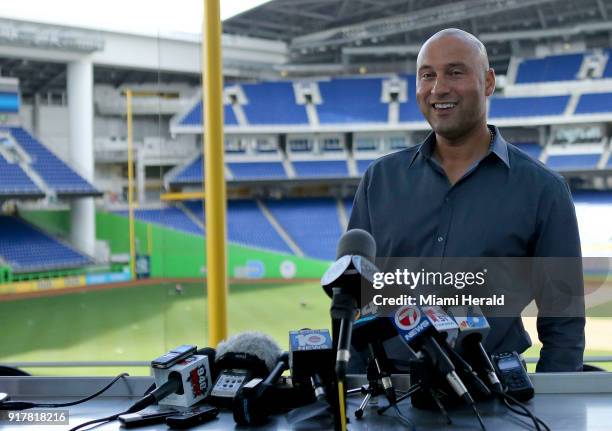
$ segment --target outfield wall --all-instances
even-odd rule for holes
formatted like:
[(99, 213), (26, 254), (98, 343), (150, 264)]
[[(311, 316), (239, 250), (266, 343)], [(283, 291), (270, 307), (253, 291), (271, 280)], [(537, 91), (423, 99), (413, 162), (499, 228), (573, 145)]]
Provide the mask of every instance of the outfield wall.
[[(206, 276), (206, 239), (200, 236), (183, 232), (152, 223), (135, 220), (135, 230), (138, 254), (150, 255), (150, 276), (157, 278), (193, 278)], [(329, 262), (228, 243), (228, 276), (232, 278), (255, 279), (268, 279), (319, 278), (329, 266)], [(96, 239), (108, 242), (112, 254), (129, 254), (128, 218), (116, 214), (99, 211), (96, 214)], [(53, 234), (68, 238), (69, 230), (69, 212), (65, 210), (37, 210), (35, 211), (22, 211), (21, 216), (32, 223)]]

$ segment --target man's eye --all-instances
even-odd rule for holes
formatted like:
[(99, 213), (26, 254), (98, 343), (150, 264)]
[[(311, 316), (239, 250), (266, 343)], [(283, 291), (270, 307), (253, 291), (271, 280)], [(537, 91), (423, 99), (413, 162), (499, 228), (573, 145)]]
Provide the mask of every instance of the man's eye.
[(458, 70), (455, 70), (451, 71), (451, 73), (453, 76), (457, 76), (462, 74), (462, 71)]
[(421, 75), (421, 78), (424, 79), (428, 79), (432, 78), (433, 75), (430, 73), (425, 73)]

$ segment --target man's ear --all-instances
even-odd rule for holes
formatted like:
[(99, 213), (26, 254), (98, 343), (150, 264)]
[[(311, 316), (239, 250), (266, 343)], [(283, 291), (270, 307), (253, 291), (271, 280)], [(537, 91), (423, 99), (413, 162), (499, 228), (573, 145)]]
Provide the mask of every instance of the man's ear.
[(492, 95), (495, 89), (496, 82), (495, 73), (493, 68), (489, 68), (485, 73), (485, 93), (487, 97)]

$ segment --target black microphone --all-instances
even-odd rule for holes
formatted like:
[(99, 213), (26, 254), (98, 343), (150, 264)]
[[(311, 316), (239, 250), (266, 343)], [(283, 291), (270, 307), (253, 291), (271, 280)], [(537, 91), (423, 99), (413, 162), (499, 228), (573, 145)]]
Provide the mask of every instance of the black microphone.
[(470, 405), (474, 405), (474, 400), (463, 382), (457, 374), (454, 365), (438, 342), (439, 337), (447, 338), (456, 331), (456, 324), (440, 307), (434, 306), (421, 307), (415, 306), (403, 306), (398, 309), (389, 319), (397, 330), (403, 342), (414, 351), (421, 351), (427, 356), (435, 368), (446, 381), (455, 393), (466, 403)]
[(284, 371), (289, 369), (289, 353), (284, 351), (278, 359), (278, 361), (274, 368), (264, 380), (260, 378), (253, 379), (244, 385), (235, 398), (232, 407), (233, 416), (236, 423), (240, 425), (260, 425), (266, 423), (272, 410), (272, 406), (269, 398), (275, 384), (279, 379)]
[(477, 370), (485, 376), (494, 393), (502, 393), (503, 389), (492, 363), (482, 343), (486, 338), (491, 327), (479, 306), (474, 306), (465, 307), (461, 306), (447, 307), (447, 312), (456, 322), (459, 329), (459, 333), (456, 345), (458, 350), (463, 353)]
[(374, 239), (366, 230), (352, 229), (343, 234), (339, 241), (337, 249), (337, 259), (322, 277), (321, 282), (324, 291), (332, 298), (331, 317), (340, 322), (337, 341), (336, 374), (340, 380), (344, 379), (350, 358), (350, 348), (353, 323), (360, 301), (362, 283), (373, 284), (373, 274), (379, 271), (372, 262), (376, 254), (376, 244)]
[(253, 331), (240, 333), (218, 344), (216, 352), (215, 369), (218, 376), (210, 394), (209, 401), (213, 404), (224, 407), (231, 407), (232, 403), (242, 386), (254, 378), (266, 378), (277, 363), (277, 359), (281, 353), (281, 349), (272, 338), (265, 334)]

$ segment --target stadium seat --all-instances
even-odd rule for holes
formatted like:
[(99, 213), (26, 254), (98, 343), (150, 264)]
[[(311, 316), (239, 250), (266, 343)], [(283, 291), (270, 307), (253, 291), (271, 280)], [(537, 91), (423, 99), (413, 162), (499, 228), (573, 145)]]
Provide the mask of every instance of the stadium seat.
[(48, 235), (37, 228), (16, 217), (0, 215), (0, 256), (16, 273), (53, 270), (57, 269), (78, 268), (92, 263), (92, 259), (69, 246)]
[(519, 65), (516, 80), (516, 84), (531, 83), (535, 83), (576, 80), (585, 54), (579, 54), (573, 54), (555, 55), (537, 59), (524, 59)]
[[(156, 209), (141, 209), (135, 210), (134, 214), (135, 218), (146, 222), (155, 223), (163, 226), (182, 231), (195, 234), (203, 234), (203, 229), (199, 226), (180, 209), (175, 207), (166, 207), (168, 208)], [(117, 214), (128, 217), (128, 211), (118, 211)]]
[(550, 168), (557, 170), (578, 170), (595, 169), (599, 160), (601, 157), (601, 153), (595, 153), (591, 154), (581, 154), (551, 155), (547, 158), (546, 163)]
[(0, 195), (5, 196), (13, 196), (34, 195), (39, 196), (44, 194), (17, 163), (9, 163), (0, 153)]
[(255, 84), (242, 84), (241, 86), (247, 98), (248, 102), (243, 108), (249, 124), (255, 125), (308, 124), (308, 115), (307, 117), (305, 106), (296, 104), (292, 82), (263, 82)]
[(226, 163), (231, 172), (234, 179), (257, 179), (280, 178), (287, 178), (282, 162), (234, 162)]
[[(203, 121), (202, 102), (198, 101), (193, 107), (179, 122), (179, 124), (187, 126), (201, 126)], [(224, 125), (237, 125), (238, 123), (231, 105), (224, 105)]]
[(420, 110), (416, 98), (416, 75), (407, 75), (401, 77), (406, 79), (407, 83), (407, 101), (400, 103), (399, 112), (399, 118), (400, 122), (405, 122), (426, 121)]
[(298, 199), (270, 200), (266, 201), (267, 206), (275, 218), (306, 255), (317, 259), (334, 260), (337, 243), (343, 229), (340, 225), (336, 201), (329, 198), (309, 198), (307, 199)]
[(588, 93), (586, 94), (582, 94), (577, 105), (574, 114), (581, 114), (608, 113), (612, 112), (612, 93)]
[(294, 168), (297, 176), (302, 178), (335, 177), (344, 177), (348, 176), (348, 168), (346, 160), (326, 160), (324, 161), (296, 161), (292, 162)]
[(547, 116), (562, 115), (565, 111), (570, 96), (564, 95), (562, 96), (521, 97), (490, 97), (489, 119), (501, 118), (534, 117), (539, 116)]
[(322, 102), (317, 108), (320, 124), (357, 123), (382, 123), (388, 121), (388, 104), (381, 102), (382, 90), (382, 78), (345, 78), (319, 82), (319, 86)]
[(18, 143), (28, 154), (32, 160), (31, 165), (32, 169), (43, 179), (46, 184), (58, 194), (69, 195), (96, 195), (100, 193), (88, 182), (26, 131), (22, 128), (17, 127), (13, 127), (9, 129), (13, 137)]

